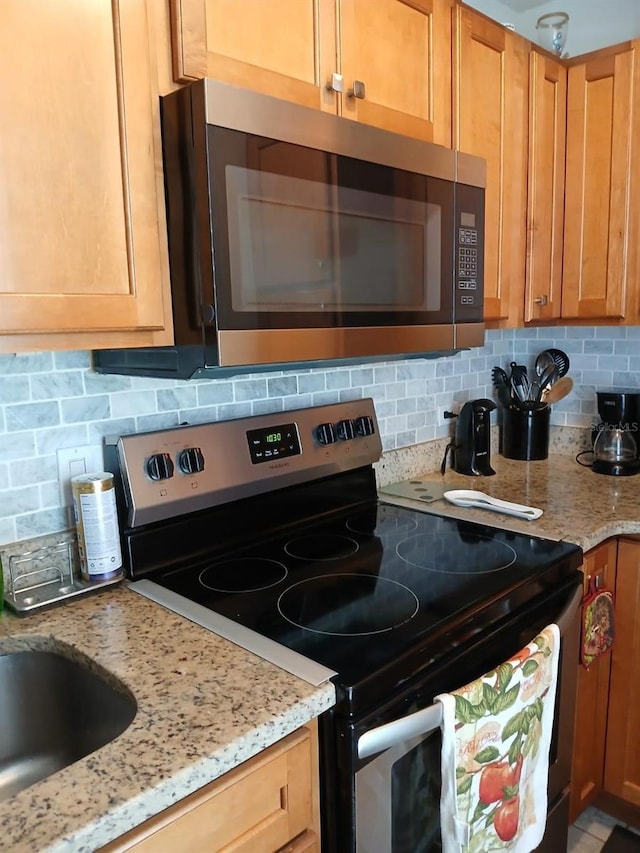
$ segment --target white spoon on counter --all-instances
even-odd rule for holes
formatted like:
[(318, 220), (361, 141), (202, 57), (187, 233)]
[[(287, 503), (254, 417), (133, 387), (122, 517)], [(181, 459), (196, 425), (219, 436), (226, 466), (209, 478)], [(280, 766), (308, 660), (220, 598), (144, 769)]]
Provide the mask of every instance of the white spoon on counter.
[(540, 518), (543, 513), (541, 509), (498, 499), (479, 491), (469, 490), (451, 490), (444, 492), (444, 498), (457, 506), (468, 508), (481, 508), (504, 513), (530, 521)]

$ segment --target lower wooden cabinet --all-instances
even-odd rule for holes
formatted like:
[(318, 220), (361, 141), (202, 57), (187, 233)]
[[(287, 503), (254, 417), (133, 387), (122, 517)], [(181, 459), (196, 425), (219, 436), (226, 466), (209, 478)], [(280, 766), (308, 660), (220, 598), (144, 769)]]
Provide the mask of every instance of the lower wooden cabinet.
[[(579, 669), (578, 678), (570, 807), (570, 823), (574, 822), (577, 816), (603, 792), (604, 762), (610, 673), (612, 654), (606, 653), (595, 660), (588, 670), (581, 665)], [(586, 553), (583, 566), (586, 594), (591, 578), (595, 578), (599, 587), (615, 589), (617, 557), (617, 540), (611, 540)]]
[(640, 671), (640, 537), (623, 537), (603, 543), (586, 554), (583, 568), (586, 591), (590, 575), (599, 578), (599, 585), (615, 590), (614, 641), (612, 651), (599, 657), (588, 670), (580, 667), (578, 678), (570, 814), (571, 823), (589, 805), (594, 804), (626, 821), (640, 826)]
[(223, 851), (227, 853), (320, 853), (317, 733), (317, 724), (313, 721), (223, 776), (103, 848), (101, 853), (123, 853), (128, 850), (137, 853), (193, 853)]
[(611, 676), (609, 688), (609, 724), (607, 729), (604, 780), (605, 791), (636, 807), (640, 807), (640, 539), (620, 539), (618, 549), (617, 579), (616, 584), (615, 641), (611, 666)]

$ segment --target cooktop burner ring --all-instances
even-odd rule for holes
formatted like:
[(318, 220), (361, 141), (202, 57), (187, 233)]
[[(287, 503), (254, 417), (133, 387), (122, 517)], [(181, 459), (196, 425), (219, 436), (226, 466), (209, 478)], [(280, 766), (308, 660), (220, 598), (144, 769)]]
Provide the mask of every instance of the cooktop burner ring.
[[(334, 636), (365, 636), (388, 632), (410, 621), (417, 613), (420, 607), (419, 600), (413, 591), (403, 583), (376, 575), (357, 573), (341, 573), (316, 576), (294, 583), (281, 593), (277, 601), (278, 612), (288, 622), (296, 627), (313, 633)], [(357, 628), (334, 630), (312, 627), (301, 619), (292, 618), (284, 609), (296, 606), (300, 609), (305, 608), (310, 612), (308, 622), (314, 619), (330, 621), (339, 618), (346, 613), (348, 624), (362, 624), (362, 617), (379, 619), (378, 626), (370, 627), (363, 630)], [(348, 601), (341, 603), (338, 596), (343, 592), (345, 580), (354, 589), (369, 584), (365, 592), (367, 598), (382, 588), (383, 607), (375, 608), (368, 607), (365, 612), (348, 613), (349, 609), (363, 611), (361, 601), (350, 596)], [(322, 591), (331, 595), (331, 604), (323, 608)], [(293, 598), (292, 605), (286, 601), (286, 597)], [(385, 624), (380, 624), (381, 617), (385, 619)], [(304, 586), (311, 590), (305, 594)], [(299, 601), (294, 600), (299, 595)]]
[(340, 560), (353, 555), (359, 550), (359, 543), (350, 537), (337, 534), (309, 534), (289, 540), (284, 547), (285, 553), (291, 557), (315, 562), (334, 561)]
[[(427, 532), (408, 537), (396, 545), (396, 554), (406, 563), (419, 569), (443, 574), (464, 575), (488, 574), (506, 569), (517, 561), (517, 553), (511, 545), (481, 533), (467, 533), (454, 545), (439, 553), (436, 546), (437, 538), (435, 533)], [(411, 553), (410, 549), (419, 552), (420, 559)], [(420, 544), (426, 539), (426, 544)]]
[[(288, 576), (288, 571), (285, 565), (276, 560), (258, 557), (254, 558), (239, 557), (222, 560), (208, 566), (200, 572), (198, 578), (201, 585), (212, 591), (233, 594), (238, 594), (260, 591), (280, 584)], [(205, 578), (208, 572), (212, 575), (212, 579), (217, 581), (216, 586)], [(239, 583), (231, 583), (232, 579)]]

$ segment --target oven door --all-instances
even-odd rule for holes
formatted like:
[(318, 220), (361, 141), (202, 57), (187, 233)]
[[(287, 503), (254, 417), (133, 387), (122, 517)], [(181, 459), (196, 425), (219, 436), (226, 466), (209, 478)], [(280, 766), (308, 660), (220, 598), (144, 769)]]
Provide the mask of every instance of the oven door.
[(445, 690), (452, 690), (482, 675), (523, 647), (547, 624), (556, 621), (562, 634), (553, 734), (551, 743), (548, 800), (549, 812), (555, 819), (548, 822), (548, 830), (539, 849), (551, 852), (566, 849), (568, 802), (578, 660), (579, 615), (582, 587), (578, 580), (556, 593), (542, 605), (519, 617), (452, 663), (426, 687), (400, 700), (377, 717), (375, 726), (372, 719), (354, 728), (354, 744), (357, 753), (354, 786), (355, 849), (359, 853), (432, 853), (441, 849), (439, 817), (441, 736), (439, 705), (431, 705), (432, 697)]

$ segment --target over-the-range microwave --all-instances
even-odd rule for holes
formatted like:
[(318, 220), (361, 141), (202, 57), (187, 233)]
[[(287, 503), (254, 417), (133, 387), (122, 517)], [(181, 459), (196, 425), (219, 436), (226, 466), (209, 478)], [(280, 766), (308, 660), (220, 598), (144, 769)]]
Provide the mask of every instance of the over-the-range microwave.
[(368, 361), (386, 357), (431, 355), (483, 344), (483, 266), (485, 162), (473, 156), (211, 80), (200, 80), (161, 99), (161, 112), (175, 347), (96, 351), (93, 363), (98, 371), (180, 378), (200, 377), (337, 360)]

